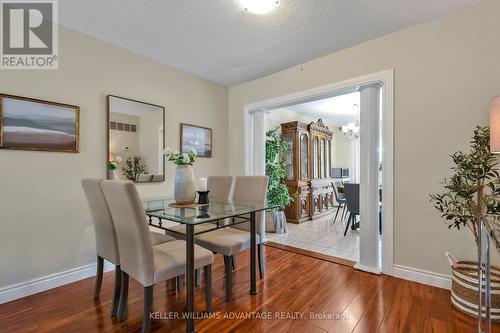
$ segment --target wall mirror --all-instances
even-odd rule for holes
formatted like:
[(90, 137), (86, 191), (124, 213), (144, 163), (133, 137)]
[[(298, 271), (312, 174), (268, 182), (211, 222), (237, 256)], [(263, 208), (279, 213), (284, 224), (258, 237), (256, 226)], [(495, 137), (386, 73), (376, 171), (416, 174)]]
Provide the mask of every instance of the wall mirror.
[(108, 119), (107, 123), (108, 131), (108, 179), (131, 180), (137, 183), (160, 182), (165, 181), (165, 159), (163, 153), (165, 146), (165, 108), (161, 106), (117, 96), (108, 95)]

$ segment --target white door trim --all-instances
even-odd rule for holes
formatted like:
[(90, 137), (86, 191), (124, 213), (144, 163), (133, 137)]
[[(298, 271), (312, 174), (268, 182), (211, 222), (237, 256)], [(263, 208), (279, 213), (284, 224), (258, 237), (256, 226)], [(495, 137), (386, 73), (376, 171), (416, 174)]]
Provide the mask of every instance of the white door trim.
[(393, 237), (394, 213), (394, 139), (394, 70), (390, 69), (359, 77), (314, 88), (270, 99), (249, 104), (244, 106), (245, 138), (245, 174), (250, 175), (254, 174), (254, 130), (252, 113), (258, 110), (270, 110), (300, 103), (336, 96), (357, 90), (361, 86), (380, 82), (383, 86), (382, 129), (382, 144), (384, 148), (382, 158), (384, 162), (382, 173), (382, 184), (384, 192), (382, 211), (383, 228), (382, 239), (382, 272), (389, 275), (393, 275), (393, 247), (394, 241)]

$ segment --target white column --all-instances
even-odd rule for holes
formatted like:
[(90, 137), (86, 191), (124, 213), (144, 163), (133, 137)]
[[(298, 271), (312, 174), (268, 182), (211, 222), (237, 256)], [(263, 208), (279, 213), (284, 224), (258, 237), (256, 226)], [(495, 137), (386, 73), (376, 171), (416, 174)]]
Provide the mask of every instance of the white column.
[(360, 201), (360, 238), (359, 261), (354, 268), (374, 273), (381, 274), (381, 268), (378, 227), (379, 205), (379, 188), (380, 184), (379, 173), (379, 166), (380, 162), (378, 150), (380, 143), (381, 90), (381, 84), (377, 83), (360, 87)]
[(257, 110), (252, 112), (253, 132), (253, 175), (265, 175), (265, 139), (267, 110)]

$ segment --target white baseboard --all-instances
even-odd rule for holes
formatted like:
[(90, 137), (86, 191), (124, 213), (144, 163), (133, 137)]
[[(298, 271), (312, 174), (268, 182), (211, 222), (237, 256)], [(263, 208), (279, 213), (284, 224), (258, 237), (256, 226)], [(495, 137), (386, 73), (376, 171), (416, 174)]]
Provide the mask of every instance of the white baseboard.
[[(96, 272), (96, 263), (94, 263), (65, 271), (29, 280), (23, 282), (0, 288), (0, 304), (24, 297), (47, 290), (83, 279), (90, 277), (95, 276)], [(104, 270), (106, 272), (114, 270), (114, 265), (105, 261)]]
[(400, 265), (394, 265), (393, 272), (393, 276), (404, 279), (424, 284), (446, 289), (451, 289), (451, 276), (449, 275), (442, 274), (428, 271)]

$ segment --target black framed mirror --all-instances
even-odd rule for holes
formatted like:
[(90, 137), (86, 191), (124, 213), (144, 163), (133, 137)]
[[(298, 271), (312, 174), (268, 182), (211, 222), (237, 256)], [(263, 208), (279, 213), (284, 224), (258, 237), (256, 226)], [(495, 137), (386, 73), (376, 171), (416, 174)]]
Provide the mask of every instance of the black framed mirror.
[(137, 183), (165, 182), (165, 158), (162, 152), (165, 148), (165, 107), (114, 95), (107, 95), (107, 126), (108, 130), (107, 155), (107, 163), (108, 179), (131, 180)]

